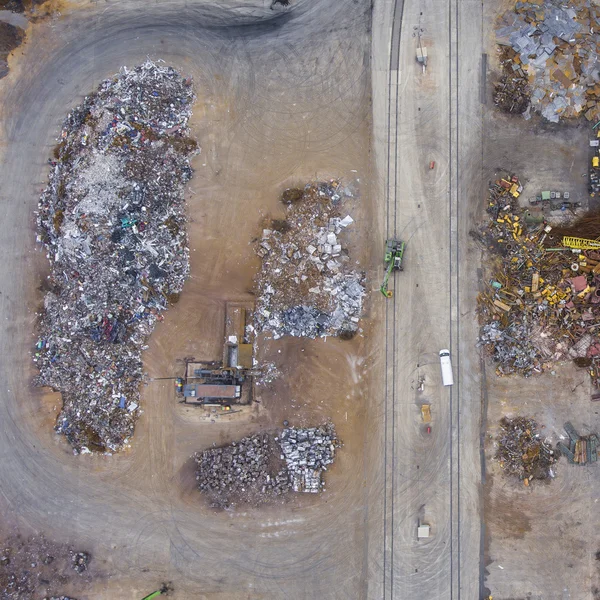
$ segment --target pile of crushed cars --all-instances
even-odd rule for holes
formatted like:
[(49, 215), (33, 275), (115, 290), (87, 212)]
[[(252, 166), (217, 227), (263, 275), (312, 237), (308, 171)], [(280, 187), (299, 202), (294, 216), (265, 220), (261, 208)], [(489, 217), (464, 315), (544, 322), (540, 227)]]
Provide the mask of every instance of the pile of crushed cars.
[(342, 244), (343, 231), (354, 222), (349, 215), (342, 217), (341, 206), (343, 199), (354, 195), (354, 191), (337, 180), (309, 184), (303, 189), (287, 189), (281, 199), (287, 207), (286, 220), (273, 220), (270, 227), (263, 230), (261, 239), (257, 242), (256, 251), (263, 261), (255, 282), (256, 292), (255, 326), (258, 333), (270, 331), (275, 339), (285, 335), (299, 336), (311, 338), (336, 335), (349, 338), (357, 332), (365, 293), (364, 276), (353, 268), (351, 259)]
[(555, 477), (552, 467), (557, 461), (559, 456), (545, 440), (541, 439), (537, 424), (533, 419), (525, 417), (518, 417), (512, 418), (504, 417), (500, 422), (500, 430), (497, 441), (497, 449), (495, 457), (506, 474), (516, 477), (528, 486), (533, 479), (542, 480)]
[(257, 505), (284, 496), (291, 491), (298, 492), (318, 493), (324, 490), (322, 474), (334, 461), (336, 448), (341, 445), (332, 424), (328, 423), (319, 427), (311, 428), (287, 427), (278, 435), (265, 433), (247, 437), (222, 447), (208, 449), (195, 455), (197, 488), (207, 496), (214, 507), (227, 507), (242, 503)]
[(523, 108), (525, 99), (530, 100), (530, 107), (551, 122), (557, 122), (561, 119), (583, 115), (594, 122), (600, 119), (600, 72), (598, 68), (598, 48), (600, 44), (600, 7), (587, 0), (571, 0), (568, 4), (558, 0), (534, 0), (526, 2), (516, 2), (514, 8), (504, 13), (499, 21), (496, 33), (503, 70), (504, 81), (496, 87), (497, 103), (506, 110), (513, 108), (513, 112), (523, 112), (529, 117), (529, 106)]
[(528, 209), (519, 208), (511, 191), (495, 184), (490, 187), (488, 211), (491, 219), (486, 226), (474, 234), (495, 257), (487, 271), (488, 275), (479, 296), (479, 309), (481, 329), (479, 342), (496, 362), (498, 375), (517, 373), (527, 376), (546, 370), (555, 361), (573, 359), (578, 366), (588, 368), (594, 383), (598, 386), (600, 375), (600, 243), (593, 241), (600, 237), (600, 212), (591, 212), (569, 222), (552, 226), (544, 219), (533, 219)]
[(34, 358), (40, 372), (37, 382), (62, 393), (63, 406), (55, 428), (66, 436), (76, 452), (119, 450), (131, 437), (139, 410), (139, 387), (142, 380), (141, 353), (162, 312), (177, 299), (190, 270), (182, 186), (191, 178), (190, 157), (198, 151), (196, 142), (189, 137), (188, 122), (195, 96), (190, 82), (170, 67), (148, 61), (132, 70), (122, 69), (120, 73), (105, 81), (67, 116), (52, 160), (48, 186), (40, 198), (38, 218), (39, 241), (45, 245), (51, 265)]

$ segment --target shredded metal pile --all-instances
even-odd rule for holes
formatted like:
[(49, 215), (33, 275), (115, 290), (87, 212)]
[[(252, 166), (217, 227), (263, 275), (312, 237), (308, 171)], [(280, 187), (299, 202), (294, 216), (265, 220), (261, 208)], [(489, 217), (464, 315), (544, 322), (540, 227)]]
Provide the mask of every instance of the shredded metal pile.
[(288, 204), (286, 220), (273, 222), (271, 228), (263, 230), (262, 238), (257, 245), (257, 253), (262, 259), (262, 266), (256, 280), (257, 307), (255, 313), (255, 325), (257, 332), (270, 331), (275, 339), (285, 335), (315, 338), (321, 336), (337, 335), (349, 338), (357, 332), (364, 294), (363, 275), (351, 268), (351, 261), (338, 236), (354, 221), (349, 215), (341, 218), (340, 205), (344, 197), (351, 197), (353, 192), (336, 180), (325, 183), (308, 184), (303, 190), (286, 190), (281, 201)]
[(505, 417), (500, 421), (500, 432), (498, 440), (498, 446), (496, 457), (506, 474), (518, 477), (526, 486), (534, 479), (542, 480), (553, 477), (552, 466), (557, 461), (558, 457), (549, 444), (542, 440), (537, 430), (537, 423), (532, 419), (525, 417), (516, 417), (512, 419)]
[[(560, 0), (537, 0), (526, 2), (516, 2), (514, 9), (506, 12), (501, 18), (496, 34), (498, 44), (512, 48), (511, 64), (504, 68), (504, 73), (520, 81), (528, 81), (532, 108), (550, 121), (559, 122), (560, 118), (576, 117), (582, 114), (589, 120), (597, 121), (600, 117), (600, 63), (597, 58), (600, 45), (600, 7), (590, 0), (571, 0), (568, 4)], [(515, 94), (518, 104), (522, 89), (516, 85)]]
[(148, 61), (132, 70), (122, 69), (120, 73), (105, 81), (67, 116), (52, 164), (49, 183), (40, 200), (38, 217), (39, 239), (46, 246), (52, 267), (39, 326), (40, 332), (34, 359), (40, 370), (38, 383), (62, 392), (63, 407), (55, 428), (65, 435), (76, 451), (118, 451), (132, 434), (139, 409), (139, 388), (142, 378), (141, 353), (163, 310), (177, 299), (190, 270), (185, 223), (183, 185), (193, 176), (188, 159), (198, 149), (187, 128), (194, 96), (191, 84), (171, 68)]
[(284, 495), (291, 491), (317, 493), (323, 490), (322, 472), (334, 461), (335, 449), (340, 446), (333, 425), (329, 423), (318, 428), (302, 428), (290, 427), (283, 430), (280, 436), (260, 434), (245, 438), (226, 446), (206, 450), (195, 454), (197, 487), (208, 496), (213, 506), (225, 507), (240, 503), (259, 504)]

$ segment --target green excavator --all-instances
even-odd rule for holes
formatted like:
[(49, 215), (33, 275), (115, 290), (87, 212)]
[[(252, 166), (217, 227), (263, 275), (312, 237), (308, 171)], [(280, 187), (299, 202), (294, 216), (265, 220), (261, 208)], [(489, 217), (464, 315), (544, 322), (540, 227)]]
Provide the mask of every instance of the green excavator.
[(402, 263), (405, 246), (405, 242), (393, 239), (387, 239), (385, 246), (384, 264), (386, 268), (384, 279), (380, 289), (382, 293), (386, 298), (390, 298), (393, 296), (393, 292), (388, 289), (388, 283), (390, 275), (393, 270), (403, 271)]

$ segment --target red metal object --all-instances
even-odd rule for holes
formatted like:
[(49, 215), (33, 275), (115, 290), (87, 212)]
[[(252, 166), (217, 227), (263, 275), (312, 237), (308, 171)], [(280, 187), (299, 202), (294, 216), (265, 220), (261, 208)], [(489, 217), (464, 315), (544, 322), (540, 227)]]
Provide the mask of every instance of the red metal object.
[(431, 432), (431, 426), (428, 426), (427, 429), (427, 433), (430, 434)]
[(429, 165), (430, 170), (433, 170), (435, 166), (435, 161), (431, 161)]

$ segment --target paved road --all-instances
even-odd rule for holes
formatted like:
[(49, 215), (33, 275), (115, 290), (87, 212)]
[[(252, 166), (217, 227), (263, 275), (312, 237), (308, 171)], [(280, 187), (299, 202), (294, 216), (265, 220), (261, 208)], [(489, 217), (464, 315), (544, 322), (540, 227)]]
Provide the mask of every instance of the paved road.
[[(373, 36), (374, 139), (380, 186), (388, 202), (381, 228), (386, 235), (406, 239), (405, 272), (395, 275), (394, 296), (386, 307), (386, 388), (382, 404), (385, 427), (384, 503), (382, 518), (382, 550), (375, 563), (380, 577), (370, 589), (372, 598), (397, 599), (430, 598), (471, 600), (479, 595), (480, 540), (480, 467), (478, 450), (480, 403), (479, 365), (474, 345), (476, 333), (474, 314), (476, 276), (468, 251), (469, 208), (479, 202), (481, 174), (481, 111), (480, 106), (481, 4), (475, 2), (394, 0), (375, 4)], [(441, 386), (438, 350), (450, 347), (454, 364), (455, 384), (451, 389)], [(419, 30), (430, 57), (426, 73), (422, 73), (415, 58)], [(420, 419), (420, 403), (431, 402), (432, 434), (426, 434)], [(431, 524), (431, 539), (417, 541), (416, 533), (418, 520)], [(421, 376), (425, 378), (422, 391), (417, 390)], [(432, 159), (436, 169), (428, 169)]]

